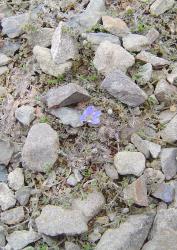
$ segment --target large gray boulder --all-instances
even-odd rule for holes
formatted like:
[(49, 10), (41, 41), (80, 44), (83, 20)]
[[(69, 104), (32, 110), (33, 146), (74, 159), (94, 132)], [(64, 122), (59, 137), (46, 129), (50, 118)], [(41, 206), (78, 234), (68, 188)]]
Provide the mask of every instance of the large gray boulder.
[(140, 250), (142, 247), (148, 235), (150, 228), (151, 228), (154, 216), (152, 214), (146, 215), (147, 214), (143, 214), (139, 215), (133, 215), (129, 217), (125, 223), (122, 223), (118, 229), (108, 229), (103, 235), (101, 239), (95, 249), (96, 250)]
[(31, 170), (37, 172), (44, 172), (49, 170), (53, 165), (56, 161), (58, 156), (59, 142), (58, 136), (56, 132), (52, 129), (50, 125), (43, 123), (39, 124), (36, 124), (32, 126), (29, 132), (25, 143), (22, 150), (22, 161), (23, 167)]
[(128, 105), (129, 106), (135, 107), (140, 105), (145, 102), (145, 101), (147, 98), (147, 96), (145, 92), (139, 88), (139, 86), (134, 83), (131, 79), (122, 72), (119, 70), (115, 70), (117, 71), (114, 71), (108, 75), (107, 76), (102, 83), (102, 88), (106, 89), (109, 93), (121, 102)]

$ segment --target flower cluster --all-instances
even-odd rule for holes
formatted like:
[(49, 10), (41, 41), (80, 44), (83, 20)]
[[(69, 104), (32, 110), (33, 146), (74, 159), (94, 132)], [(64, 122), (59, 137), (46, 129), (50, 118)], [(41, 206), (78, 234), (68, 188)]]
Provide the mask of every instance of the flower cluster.
[(80, 118), (80, 121), (83, 122), (87, 122), (89, 124), (94, 125), (98, 125), (100, 122), (101, 111), (96, 109), (94, 106), (88, 106), (84, 111)]

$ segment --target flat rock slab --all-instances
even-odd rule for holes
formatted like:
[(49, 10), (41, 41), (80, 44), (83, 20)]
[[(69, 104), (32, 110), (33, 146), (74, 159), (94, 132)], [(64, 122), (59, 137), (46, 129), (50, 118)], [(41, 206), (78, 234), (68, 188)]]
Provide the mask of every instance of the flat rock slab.
[(162, 170), (164, 174), (166, 179), (169, 180), (173, 178), (176, 175), (177, 171), (177, 148), (165, 148), (163, 149), (162, 149), (160, 157), (161, 161), (161, 164)]
[(78, 47), (76, 39), (74, 36), (74, 30), (65, 23), (61, 21), (55, 31), (52, 38), (51, 53), (53, 60), (56, 64), (61, 64), (71, 59), (76, 59), (78, 55)]
[(88, 229), (85, 216), (83, 214), (80, 210), (76, 210), (64, 209), (60, 207), (56, 206), (48, 205), (43, 208), (40, 216), (36, 219), (36, 223), (38, 230), (39, 233), (42, 233), (51, 236), (55, 236), (64, 234), (69, 235), (74, 235), (81, 234), (85, 232), (87, 232)]
[(0, 164), (7, 165), (8, 165), (10, 161), (14, 151), (14, 146), (12, 142), (7, 138), (7, 139), (0, 136)]
[(129, 175), (131, 174), (136, 176), (140, 176), (143, 172), (145, 168), (145, 158), (143, 154), (139, 152), (135, 152), (123, 151), (117, 153), (114, 158), (114, 164), (117, 170), (120, 175)]
[(129, 185), (123, 190), (124, 196), (125, 201), (129, 202), (133, 202), (133, 203), (138, 205), (141, 206), (148, 206), (148, 198), (147, 193), (146, 180), (143, 175), (143, 177), (140, 177), (135, 181)]
[(152, 196), (161, 200), (167, 203), (171, 203), (174, 199), (175, 191), (173, 186), (169, 184), (165, 183), (160, 183), (157, 187), (155, 191), (155, 192), (152, 193)]
[(150, 13), (153, 15), (158, 16), (162, 14), (172, 8), (175, 2), (175, 0), (157, 0), (151, 5), (150, 9)]
[(84, 214), (88, 221), (100, 212), (103, 207), (104, 207), (105, 203), (105, 199), (102, 193), (98, 192), (92, 192), (94, 193), (89, 193), (85, 199), (80, 199), (80, 198), (73, 200), (72, 204), (72, 208), (78, 210), (79, 210)]
[(101, 87), (105, 89), (113, 96), (121, 102), (128, 105), (129, 106), (135, 107), (140, 105), (145, 102), (145, 101), (147, 98), (147, 96), (145, 92), (139, 88), (139, 86), (134, 83), (131, 79), (119, 70), (116, 70), (109, 74), (104, 80), (101, 85)]
[(0, 205), (2, 210), (7, 210), (7, 209), (12, 207), (15, 206), (16, 201), (15, 197), (13, 193), (5, 183), (0, 183)]
[(37, 172), (44, 172), (50, 170), (53, 165), (56, 161), (58, 157), (59, 141), (57, 133), (52, 129), (50, 125), (43, 123), (39, 124), (36, 124), (32, 126), (29, 132), (26, 140), (22, 150), (22, 161), (23, 167), (31, 170)]
[(176, 142), (177, 138), (177, 116), (176, 114), (166, 126), (165, 129), (162, 130), (160, 134), (163, 140), (169, 143), (173, 143)]
[(143, 214), (139, 215), (133, 215), (129, 217), (125, 223), (122, 223), (118, 229), (108, 229), (103, 235), (101, 239), (95, 249), (96, 250), (127, 250), (140, 250), (142, 247), (148, 235), (150, 229), (152, 225), (154, 216), (152, 214), (148, 215)]
[(14, 250), (20, 250), (27, 246), (28, 245), (34, 242), (35, 242), (41, 238), (41, 237), (37, 232), (30, 230), (32, 231), (21, 230), (23, 231), (15, 231), (11, 234), (6, 237), (9, 246)]
[(10, 225), (17, 224), (24, 220), (25, 216), (24, 209), (23, 207), (18, 207), (11, 209), (1, 213), (1, 222), (6, 223), (4, 224)]
[(115, 35), (119, 37), (123, 37), (129, 34), (130, 32), (130, 31), (127, 25), (123, 20), (119, 18), (115, 18), (110, 16), (103, 16), (102, 19), (104, 29), (111, 33), (111, 34)]
[(135, 61), (134, 56), (133, 56), (127, 51), (119, 45), (117, 44), (112, 43), (108, 41), (105, 41), (101, 43), (97, 49), (95, 55), (93, 62), (95, 67), (98, 71), (100, 73), (104, 75), (106, 75), (118, 69), (124, 72), (126, 72), (128, 68), (134, 65)]
[(168, 60), (158, 57), (154, 55), (149, 52), (143, 51), (142, 51), (136, 56), (136, 60), (137, 60), (147, 63), (151, 63), (154, 68), (157, 69), (162, 68), (162, 67), (170, 64), (170, 62)]
[(123, 47), (127, 50), (131, 52), (138, 52), (148, 47), (149, 43), (149, 41), (146, 36), (135, 34), (130, 34), (126, 36), (123, 39)]
[(48, 108), (54, 108), (59, 107), (68, 106), (72, 104), (76, 104), (77, 103), (86, 101), (90, 99), (90, 97), (88, 93), (85, 89), (78, 85), (73, 83), (69, 83), (69, 84), (62, 86), (61, 86), (57, 88), (53, 88), (48, 91), (44, 97), (44, 100), (47, 104)]
[(51, 55), (50, 49), (39, 46), (35, 46), (33, 49), (33, 53), (42, 71), (47, 74), (50, 75), (57, 77), (67, 72), (71, 69), (72, 65), (72, 62), (69, 61), (62, 64), (58, 64), (58, 65), (55, 63), (54, 62)]

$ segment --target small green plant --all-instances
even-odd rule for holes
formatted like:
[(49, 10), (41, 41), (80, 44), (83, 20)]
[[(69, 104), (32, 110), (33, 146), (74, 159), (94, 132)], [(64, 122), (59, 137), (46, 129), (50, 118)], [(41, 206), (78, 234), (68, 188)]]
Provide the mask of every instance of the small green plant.
[(85, 32), (102, 32), (106, 33), (108, 32), (104, 29), (103, 25), (99, 24), (94, 25), (91, 29), (89, 29)]
[(89, 169), (85, 169), (82, 173), (83, 176), (86, 177), (90, 177), (92, 175), (92, 171)]
[(47, 116), (43, 115), (42, 117), (41, 115), (39, 122), (42, 123), (48, 123), (49, 121), (49, 120)]
[(27, 33), (33, 33), (37, 31), (37, 27), (33, 24), (27, 23), (29, 24), (25, 24), (23, 27), (23, 31)]
[(134, 14), (134, 10), (131, 8), (129, 8), (127, 9), (125, 14), (127, 15), (125, 16), (132, 16)]
[(38, 250), (48, 250), (48, 246), (45, 244), (40, 245), (37, 249)]
[(93, 250), (93, 249), (90, 243), (85, 243), (83, 246), (83, 250)]
[(47, 82), (49, 85), (55, 85), (59, 83), (62, 83), (65, 79), (65, 75), (63, 74), (64, 75), (60, 75), (55, 79), (48, 79)]

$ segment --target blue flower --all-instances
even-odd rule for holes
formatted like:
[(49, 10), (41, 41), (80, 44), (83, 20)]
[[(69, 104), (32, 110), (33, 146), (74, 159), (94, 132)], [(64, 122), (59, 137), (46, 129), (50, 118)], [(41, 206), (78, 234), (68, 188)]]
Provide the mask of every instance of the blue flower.
[(86, 122), (93, 125), (98, 125), (100, 122), (101, 111), (96, 109), (94, 106), (88, 106), (84, 111), (80, 118), (81, 123), (82, 122)]

